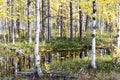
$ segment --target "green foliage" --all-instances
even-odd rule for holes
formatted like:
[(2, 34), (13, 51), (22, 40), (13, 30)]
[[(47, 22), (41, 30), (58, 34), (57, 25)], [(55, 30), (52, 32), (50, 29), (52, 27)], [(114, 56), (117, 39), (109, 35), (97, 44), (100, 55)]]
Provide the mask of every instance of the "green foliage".
[(51, 40), (51, 41), (47, 43), (52, 49), (54, 51), (69, 51), (69, 50), (73, 51), (80, 50), (82, 48), (81, 41), (78, 40), (80, 39), (75, 39), (72, 41), (68, 39), (57, 39), (55, 40)]
[[(110, 43), (111, 41), (113, 42), (114, 41), (114, 38), (116, 34), (113, 34), (113, 32), (104, 31), (104, 33), (103, 34), (100, 33), (99, 29), (97, 30), (97, 33), (96, 33), (96, 44), (97, 44), (97, 46), (109, 46)], [(100, 34), (101, 34), (101, 35)]]
[(76, 48), (81, 46), (80, 41), (76, 40), (70, 41), (72, 40), (66, 39), (59, 39), (55, 40), (52, 40), (50, 43), (53, 48), (63, 48), (61, 49), (68, 48)]
[(51, 69), (56, 71), (59, 72), (66, 72), (68, 74), (72, 75), (76, 73), (77, 73), (77, 71), (81, 70), (79, 69), (87, 68), (85, 66), (87, 59), (81, 60), (83, 59), (75, 59), (73, 60), (69, 60), (61, 62), (53, 62), (51, 65)]
[[(61, 38), (51, 39), (50, 41), (46, 42), (40, 42), (40, 46), (39, 44), (40, 48), (39, 49), (40, 53), (49, 52), (63, 52), (68, 51), (66, 52), (70, 51), (74, 51), (72, 52), (76, 51), (80, 51), (82, 49), (86, 50), (91, 48), (86, 47), (88, 46), (91, 46), (91, 41), (92, 39), (91, 34), (88, 34), (88, 35), (84, 37), (80, 40), (79, 38), (75, 38), (71, 41), (70, 39), (66, 38)], [(25, 54), (32, 54), (34, 51), (34, 42), (30, 44), (26, 41), (20, 41), (22, 42), (17, 42), (17, 43), (13, 45), (12, 43), (8, 43), (7, 46), (7, 47), (11, 48), (14, 47), (21, 48)], [(110, 33), (105, 32), (101, 38), (99, 35), (99, 33), (97, 33), (97, 38), (96, 36), (97, 41), (96, 39), (97, 42), (96, 42), (98, 46), (101, 45), (99, 46), (104, 46), (109, 40), (107, 39), (106, 41), (106, 37), (110, 37), (109, 36), (108, 34)]]
[[(51, 65), (51, 69), (59, 72), (65, 72), (72, 75), (79, 72), (80, 71), (81, 72), (89, 69), (93, 71), (95, 70), (91, 68), (90, 65), (90, 60), (87, 58), (83, 58), (85, 59), (79, 59), (69, 60), (61, 62), (53, 62)], [(112, 57), (110, 56), (105, 56), (103, 57), (98, 57), (96, 61), (98, 62), (96, 62), (97, 64), (97, 69), (95, 71), (102, 73), (109, 73), (113, 71), (114, 73), (114, 71), (119, 72), (120, 68), (120, 66), (118, 66), (114, 67), (112, 61)]]

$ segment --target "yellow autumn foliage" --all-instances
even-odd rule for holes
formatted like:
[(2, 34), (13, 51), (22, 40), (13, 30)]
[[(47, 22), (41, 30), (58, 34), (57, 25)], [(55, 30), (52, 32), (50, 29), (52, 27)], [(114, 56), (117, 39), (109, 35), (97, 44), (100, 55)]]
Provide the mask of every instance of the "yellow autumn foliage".
[(46, 62), (45, 62), (44, 66), (45, 65), (46, 72), (49, 73), (50, 69), (50, 64)]
[(120, 52), (120, 49), (118, 47), (114, 46), (114, 49), (113, 58), (117, 58), (120, 57), (120, 53), (119, 55)]

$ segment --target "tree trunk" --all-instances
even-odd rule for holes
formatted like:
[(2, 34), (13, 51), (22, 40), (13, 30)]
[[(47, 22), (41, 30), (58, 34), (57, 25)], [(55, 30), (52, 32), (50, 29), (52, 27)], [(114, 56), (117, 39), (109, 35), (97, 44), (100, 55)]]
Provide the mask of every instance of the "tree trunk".
[(104, 31), (104, 24), (105, 26), (104, 21), (104, 19), (102, 15), (101, 17), (102, 21), (100, 27), (100, 37), (101, 39)]
[(63, 15), (62, 8), (62, 3), (60, 6), (60, 16), (61, 14), (60, 18), (61, 22), (60, 23), (60, 36), (62, 39), (63, 35), (63, 18), (62, 13)]
[(48, 25), (48, 42), (50, 39), (50, 0), (48, 0), (48, 23), (47, 21)]
[[(20, 36), (20, 21), (18, 17), (18, 19), (16, 20), (17, 32), (19, 38)], [(19, 18), (20, 16), (18, 15)]]
[(30, 44), (32, 42), (31, 31), (30, 20), (29, 15), (30, 17), (30, 2), (31, 4), (30, 0), (27, 0), (27, 14), (28, 24), (27, 22), (28, 30), (28, 40)]
[(79, 34), (80, 38), (81, 40), (82, 38), (82, 11), (80, 9), (81, 9), (79, 5), (79, 31), (80, 35)]
[[(118, 41), (117, 46), (118, 44), (118, 49), (120, 49), (120, 2), (118, 5)], [(120, 53), (120, 52), (119, 51), (119, 53)]]
[(1, 23), (3, 24), (1, 24), (3, 27), (3, 39), (5, 46), (6, 44), (6, 35), (5, 37), (6, 33), (6, 27), (7, 23), (6, 25), (7, 20), (5, 18), (5, 22), (4, 19)]
[(108, 22), (106, 20), (106, 25), (105, 28), (106, 26), (106, 31), (108, 31)]
[(45, 12), (44, 8), (45, 0), (42, 0), (42, 32), (41, 30), (42, 34), (42, 41), (46, 40), (45, 39), (45, 22), (44, 24), (45, 20)]
[(11, 29), (9, 24), (11, 24), (11, 21), (9, 21), (8, 26), (8, 32), (9, 30), (8, 35), (8, 42), (10, 42), (11, 36)]
[[(16, 26), (17, 30), (16, 29), (17, 35), (17, 36), (19, 39), (20, 42), (20, 14), (17, 14)], [(20, 13), (21, 8), (19, 7), (17, 7), (17, 12)], [(20, 2), (21, 2), (21, 1), (20, 0)]]
[[(9, 42), (10, 40), (11, 35), (10, 37), (11, 29), (10, 28), (11, 24), (11, 20), (9, 19), (7, 19), (7, 24), (6, 22), (7, 26), (8, 33), (7, 40), (8, 38), (7, 42)], [(7, 0), (7, 7), (11, 8), (10, 7), (10, 3), (11, 5), (10, 1)], [(9, 8), (8, 11), (10, 13), (11, 13)]]
[(35, 61), (36, 71), (39, 76), (42, 74), (42, 71), (40, 67), (40, 61), (39, 48), (39, 39), (40, 25), (40, 0), (36, 0), (36, 22), (35, 35), (35, 42), (34, 51)]
[(96, 33), (96, 17), (95, 19), (96, 13), (96, 0), (94, 0), (93, 3), (93, 24), (92, 37), (92, 58), (91, 65), (95, 70), (96, 66), (96, 61), (95, 63), (96, 57), (95, 55), (96, 51), (96, 41), (95, 37)]
[(72, 16), (73, 18), (72, 13), (72, 2), (70, 2), (70, 39), (73, 40), (73, 29), (72, 24), (73, 26), (72, 21), (73, 23), (73, 19)]
[(11, 14), (12, 20), (11, 18), (12, 25), (11, 23), (12, 31), (12, 43), (15, 44), (15, 38), (14, 29), (15, 25), (14, 24), (15, 22), (13, 18), (14, 14), (14, 0), (11, 0)]
[(88, 32), (88, 25), (89, 17), (90, 16), (86, 15), (86, 22), (85, 26), (86, 36)]
[(18, 71), (18, 64), (16, 60), (16, 56), (14, 59), (14, 74), (17, 75)]

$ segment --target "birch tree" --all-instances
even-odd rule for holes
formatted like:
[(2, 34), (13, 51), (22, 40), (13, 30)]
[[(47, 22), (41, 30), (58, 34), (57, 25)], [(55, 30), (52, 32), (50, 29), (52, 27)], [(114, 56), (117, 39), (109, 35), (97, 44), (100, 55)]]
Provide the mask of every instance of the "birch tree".
[(40, 67), (40, 61), (39, 48), (39, 39), (40, 25), (40, 0), (36, 0), (36, 21), (35, 34), (35, 42), (34, 51), (35, 61), (36, 71), (39, 76), (42, 74), (42, 71)]
[(93, 22), (92, 35), (92, 56), (91, 65), (95, 70), (96, 66), (95, 60), (96, 58), (95, 54), (96, 52), (96, 41), (95, 37), (96, 33), (96, 17), (95, 19), (96, 15), (96, 0), (93, 0)]

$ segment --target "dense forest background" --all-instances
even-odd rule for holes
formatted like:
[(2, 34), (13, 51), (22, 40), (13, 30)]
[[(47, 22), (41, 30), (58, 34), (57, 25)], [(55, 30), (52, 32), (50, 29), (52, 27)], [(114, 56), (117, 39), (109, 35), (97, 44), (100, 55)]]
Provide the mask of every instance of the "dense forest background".
[[(91, 34), (93, 10), (92, 9), (92, 0), (87, 1), (81, 0), (77, 0), (79, 1), (73, 0), (71, 3), (70, 0), (51, 0), (49, 1), (45, 0), (43, 1), (41, 0), (40, 5), (40, 41), (44, 41), (42, 40), (48, 41), (51, 39), (55, 39), (59, 37), (64, 38), (77, 38), (79, 37), (81, 39), (90, 34)], [(34, 42), (35, 28), (36, 14), (35, 5), (35, 1), (33, 0), (23, 0), (25, 1), (19, 0), (20, 1), (15, 0), (11, 1), (12, 0), (1, 0), (0, 3), (2, 4), (0, 7), (0, 11), (1, 23), (0, 21), (1, 27), (1, 34), (5, 35), (6, 40), (3, 41), (6, 42), (13, 42), (13, 44), (16, 42), (27, 40), (30, 44), (33, 40)], [(96, 16), (97, 22), (96, 27), (98, 31), (97, 32), (102, 39), (102, 34), (105, 33), (110, 33), (112, 32), (116, 34), (117, 23), (118, 19), (118, 2), (115, 0), (116, 1), (108, 0), (110, 1), (105, 0), (101, 1), (98, 0), (96, 4), (97, 4), (97, 11)], [(113, 35), (111, 34), (110, 34), (108, 35)]]

